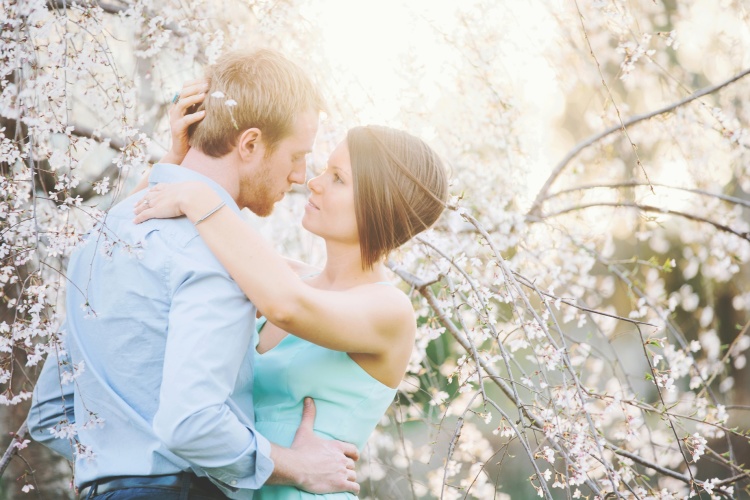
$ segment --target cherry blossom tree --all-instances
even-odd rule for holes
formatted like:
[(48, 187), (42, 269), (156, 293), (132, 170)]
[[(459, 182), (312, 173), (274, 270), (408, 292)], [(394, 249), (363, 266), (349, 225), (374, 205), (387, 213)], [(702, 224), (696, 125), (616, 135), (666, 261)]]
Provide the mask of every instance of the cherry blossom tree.
[[(368, 443), (358, 471), (364, 498), (732, 498), (750, 495), (750, 400), (746, 390), (750, 294), (749, 155), (750, 30), (748, 6), (742, 0), (507, 2), (476, 0), (461, 2), (311, 2), (304, 0), (221, 2), (130, 0), (0, 0), (0, 257), (0, 401), (10, 437), (1, 465), (0, 492), (10, 498), (36, 492), (70, 498), (73, 469), (29, 441), (23, 424), (36, 374), (47, 352), (59, 348), (65, 285), (65, 259), (111, 205), (123, 199), (168, 143), (166, 112), (173, 91), (228, 49), (270, 45), (297, 61), (317, 80), (330, 100), (311, 167), (320, 166), (348, 126), (373, 120), (406, 129), (433, 143), (451, 166), (451, 201), (437, 226), (392, 255), (388, 265), (414, 303), (420, 329), (410, 365), (394, 404)], [(315, 262), (322, 252), (297, 224), (304, 195), (293, 193), (277, 210), (273, 224), (248, 218), (291, 256)], [(66, 367), (62, 383), (73, 383), (84, 366)], [(73, 439), (76, 427), (62, 425), (54, 431)]]

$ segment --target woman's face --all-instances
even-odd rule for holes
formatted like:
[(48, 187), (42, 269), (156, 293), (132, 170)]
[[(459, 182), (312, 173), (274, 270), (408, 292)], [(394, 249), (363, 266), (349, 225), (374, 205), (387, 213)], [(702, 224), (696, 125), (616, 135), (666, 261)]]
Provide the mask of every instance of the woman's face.
[(330, 156), (326, 169), (307, 183), (311, 192), (302, 221), (303, 228), (327, 240), (359, 244), (359, 239), (356, 220), (354, 200), (353, 178), (350, 157), (346, 142), (344, 141), (338, 145)]

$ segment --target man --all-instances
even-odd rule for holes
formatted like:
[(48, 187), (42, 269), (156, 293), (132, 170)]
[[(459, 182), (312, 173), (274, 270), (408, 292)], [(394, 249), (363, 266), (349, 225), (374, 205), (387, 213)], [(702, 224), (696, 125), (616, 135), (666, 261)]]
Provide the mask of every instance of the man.
[[(293, 446), (288, 449), (270, 444), (254, 430), (252, 400), (252, 342), (256, 310), (210, 252), (191, 223), (184, 218), (133, 224), (133, 206), (142, 199), (142, 191), (116, 205), (70, 258), (64, 340), (51, 351), (36, 387), (28, 422), (33, 437), (76, 463), (76, 483), (85, 499), (108, 493), (107, 499), (248, 498), (263, 484), (291, 484), (311, 492), (358, 491), (352, 469), (358, 453), (353, 445), (319, 439), (311, 432), (315, 406), (308, 403)], [(230, 53), (208, 70), (209, 88), (204, 103), (206, 116), (191, 133), (191, 148), (181, 165), (156, 164), (149, 177), (150, 184), (199, 180), (211, 186), (234, 211), (246, 206), (259, 215), (267, 215), (293, 184), (305, 182), (305, 155), (310, 152), (316, 134), (321, 100), (317, 90), (297, 66), (271, 50), (248, 54)]]

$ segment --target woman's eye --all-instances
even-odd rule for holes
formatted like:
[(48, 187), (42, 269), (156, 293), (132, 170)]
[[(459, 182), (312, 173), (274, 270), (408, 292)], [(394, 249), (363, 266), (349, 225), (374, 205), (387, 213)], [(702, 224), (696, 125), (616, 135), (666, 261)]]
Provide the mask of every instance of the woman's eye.
[(334, 182), (343, 182), (339, 176), (338, 174), (334, 174)]

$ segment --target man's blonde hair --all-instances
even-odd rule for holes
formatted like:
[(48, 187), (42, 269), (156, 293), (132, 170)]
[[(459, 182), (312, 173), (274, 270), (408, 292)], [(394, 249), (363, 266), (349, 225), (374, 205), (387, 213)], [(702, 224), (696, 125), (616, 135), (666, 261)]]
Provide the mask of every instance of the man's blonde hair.
[(221, 157), (229, 153), (236, 144), (241, 133), (250, 128), (258, 128), (262, 133), (261, 137), (268, 153), (272, 152), (279, 141), (290, 135), (297, 116), (308, 111), (317, 113), (323, 109), (323, 99), (317, 88), (299, 66), (273, 50), (263, 49), (252, 52), (236, 51), (227, 53), (205, 71), (209, 86), (205, 100), (199, 109), (205, 109), (206, 114), (203, 120), (190, 127), (189, 133), (191, 146), (212, 157)]

